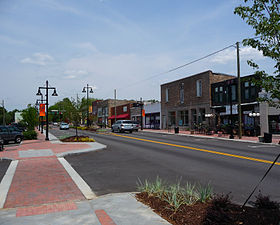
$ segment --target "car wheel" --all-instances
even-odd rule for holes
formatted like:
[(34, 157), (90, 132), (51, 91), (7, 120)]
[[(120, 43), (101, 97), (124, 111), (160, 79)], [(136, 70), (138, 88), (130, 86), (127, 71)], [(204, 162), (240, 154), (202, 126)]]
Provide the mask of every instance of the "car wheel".
[(112, 133), (114, 133), (114, 129), (113, 128), (111, 129)]
[(22, 139), (21, 137), (17, 136), (15, 139), (15, 143), (21, 143)]
[(134, 131), (130, 130), (129, 133), (132, 133)]

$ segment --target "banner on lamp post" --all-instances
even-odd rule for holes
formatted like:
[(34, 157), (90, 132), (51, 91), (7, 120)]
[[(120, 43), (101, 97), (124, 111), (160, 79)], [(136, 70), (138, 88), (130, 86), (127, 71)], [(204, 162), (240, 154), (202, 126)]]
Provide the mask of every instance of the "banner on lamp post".
[(40, 116), (45, 116), (45, 104), (40, 104)]

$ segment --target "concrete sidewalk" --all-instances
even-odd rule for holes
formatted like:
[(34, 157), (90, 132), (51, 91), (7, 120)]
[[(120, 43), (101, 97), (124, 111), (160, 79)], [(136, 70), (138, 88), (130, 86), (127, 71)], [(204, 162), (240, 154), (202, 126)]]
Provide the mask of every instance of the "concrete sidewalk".
[[(215, 134), (209, 135), (197, 133), (192, 133), (189, 131), (184, 131), (180, 130), (178, 134), (175, 135), (183, 135), (187, 136), (200, 137), (225, 140), (233, 141), (250, 142), (256, 143), (260, 143), (258, 137), (256, 137), (242, 136), (242, 139), (239, 139), (237, 135), (234, 135), (234, 139), (229, 139), (229, 134), (219, 134), (221, 135)], [(174, 129), (168, 130), (147, 129), (143, 129), (144, 132), (160, 133), (169, 134), (175, 134)], [(272, 139), (272, 143), (264, 143), (267, 144), (276, 144), (278, 145), (280, 141), (280, 135), (273, 135)]]
[(115, 224), (119, 225), (128, 224), (169, 224), (146, 206), (136, 200), (133, 193), (114, 194), (100, 197), (97, 198), (94, 193), (86, 183), (62, 156), (81, 152), (101, 150), (107, 147), (98, 143), (77, 144), (62, 143), (50, 134), (50, 141), (45, 141), (45, 135), (38, 133), (38, 140), (24, 141), (21, 145), (17, 145), (6, 147), (5, 151), (0, 153), (0, 158), (8, 158), (13, 160), (8, 169), (0, 184), (0, 224), (93, 224), (110, 225)]

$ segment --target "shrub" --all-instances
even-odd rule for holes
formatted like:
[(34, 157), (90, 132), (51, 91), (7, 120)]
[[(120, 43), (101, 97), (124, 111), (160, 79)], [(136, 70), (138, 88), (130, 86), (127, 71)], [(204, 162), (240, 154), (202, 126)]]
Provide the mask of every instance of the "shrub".
[(25, 141), (26, 140), (32, 140), (37, 139), (37, 132), (33, 130), (29, 130), (24, 132), (23, 133)]
[(279, 210), (279, 203), (278, 203), (269, 199), (271, 198), (269, 196), (265, 196), (260, 193), (256, 196), (256, 198), (255, 202), (252, 203), (253, 206), (258, 209), (272, 209)]

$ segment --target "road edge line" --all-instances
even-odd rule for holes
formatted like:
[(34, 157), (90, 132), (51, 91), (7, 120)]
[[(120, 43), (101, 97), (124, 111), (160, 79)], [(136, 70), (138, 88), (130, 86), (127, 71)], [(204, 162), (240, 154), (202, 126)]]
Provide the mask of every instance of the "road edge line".
[(4, 206), (8, 193), (9, 190), (15, 173), (19, 160), (15, 160), (11, 162), (8, 169), (7, 170), (0, 184), (0, 208), (1, 210)]
[(80, 190), (85, 197), (86, 199), (90, 200), (96, 198), (98, 198), (97, 197), (90, 187), (88, 185), (82, 178), (74, 169), (64, 158), (58, 158), (59, 161), (65, 169), (74, 182)]

